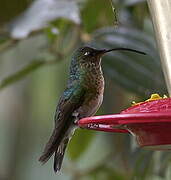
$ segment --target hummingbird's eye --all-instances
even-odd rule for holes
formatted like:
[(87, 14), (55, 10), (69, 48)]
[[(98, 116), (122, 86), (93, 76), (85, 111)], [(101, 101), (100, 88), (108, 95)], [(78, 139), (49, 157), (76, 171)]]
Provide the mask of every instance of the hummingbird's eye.
[(90, 54), (90, 52), (85, 52), (84, 55), (86, 56)]

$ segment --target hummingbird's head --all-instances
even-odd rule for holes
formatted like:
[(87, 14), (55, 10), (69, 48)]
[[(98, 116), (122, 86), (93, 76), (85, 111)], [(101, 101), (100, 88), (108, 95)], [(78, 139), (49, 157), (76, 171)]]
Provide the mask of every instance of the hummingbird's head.
[(122, 50), (126, 51), (130, 51), (142, 54), (146, 54), (143, 52), (128, 48), (121, 48), (105, 49), (101, 49), (101, 50), (86, 46), (85, 46), (76, 50), (73, 56), (72, 63), (71, 62), (71, 67), (72, 71), (76, 71), (78, 66), (81, 67), (91, 69), (91, 67), (100, 67), (101, 61), (101, 57), (106, 53), (113, 51), (122, 51)]
[(146, 55), (144, 54), (147, 54), (141, 51), (136, 50), (128, 48), (122, 48), (118, 47), (120, 48), (106, 49), (108, 50), (104, 49), (96, 49), (91, 47), (85, 46), (80, 48), (75, 52), (74, 57), (75, 58), (81, 63), (96, 63), (96, 62), (98, 63), (103, 55), (106, 53), (113, 51), (131, 51), (137, 53), (142, 54)]
[(76, 56), (77, 60), (81, 63), (89, 63), (94, 62), (92, 63), (99, 62), (101, 57), (106, 51), (107, 50), (102, 49), (104, 50), (98, 50), (94, 48), (86, 46), (84, 47), (79, 48), (77, 51), (76, 51), (74, 56)]

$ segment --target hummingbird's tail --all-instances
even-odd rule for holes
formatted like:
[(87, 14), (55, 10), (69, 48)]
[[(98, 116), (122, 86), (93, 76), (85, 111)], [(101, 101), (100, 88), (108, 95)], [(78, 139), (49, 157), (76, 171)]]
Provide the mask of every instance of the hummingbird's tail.
[(61, 143), (57, 150), (55, 151), (54, 162), (54, 171), (56, 172), (60, 171), (64, 156), (67, 145), (69, 141), (69, 138), (65, 138)]
[(55, 128), (53, 132), (53, 133), (48, 142), (46, 145), (45, 149), (42, 155), (39, 159), (39, 161), (43, 163), (43, 164), (47, 162), (54, 153), (55, 153), (54, 160), (54, 171), (57, 172), (61, 169), (61, 167), (65, 151), (70, 138), (68, 137), (70, 136), (67, 136), (63, 135), (63, 136), (60, 134), (59, 133)]

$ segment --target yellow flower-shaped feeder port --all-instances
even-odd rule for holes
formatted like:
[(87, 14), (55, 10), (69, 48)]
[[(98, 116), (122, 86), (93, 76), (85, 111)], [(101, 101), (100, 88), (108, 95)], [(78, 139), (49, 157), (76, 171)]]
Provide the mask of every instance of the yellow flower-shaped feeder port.
[[(157, 100), (161, 99), (168, 98), (165, 94), (162, 98), (159, 94), (155, 93), (157, 94), (152, 94), (150, 98), (145, 101), (146, 102)], [(132, 103), (132, 106), (137, 105), (142, 103), (144, 102), (140, 102), (136, 103), (134, 100)]]

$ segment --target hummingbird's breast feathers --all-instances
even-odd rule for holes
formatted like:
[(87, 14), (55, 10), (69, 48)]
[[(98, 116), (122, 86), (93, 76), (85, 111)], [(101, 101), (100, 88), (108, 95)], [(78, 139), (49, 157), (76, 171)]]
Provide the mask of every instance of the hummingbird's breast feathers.
[(93, 92), (93, 93), (98, 95), (99, 94), (103, 93), (104, 89), (104, 79), (103, 74), (100, 66), (99, 68), (93, 67), (95, 68), (91, 67), (93, 68), (89, 68), (92, 70), (86, 72), (86, 75), (83, 77), (84, 85), (88, 91)]

